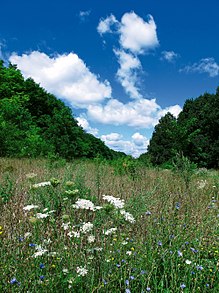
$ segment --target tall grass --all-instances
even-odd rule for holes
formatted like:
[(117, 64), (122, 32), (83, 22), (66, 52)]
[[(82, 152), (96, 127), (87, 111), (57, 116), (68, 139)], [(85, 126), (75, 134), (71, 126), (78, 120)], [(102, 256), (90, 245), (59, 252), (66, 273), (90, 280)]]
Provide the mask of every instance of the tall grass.
[[(99, 159), (93, 162), (80, 160), (69, 163), (62, 161), (0, 159), (0, 292), (174, 292), (219, 292), (219, 244), (219, 212), (218, 208), (219, 186), (219, 174), (215, 171), (194, 172), (185, 184), (184, 173), (163, 170), (149, 169), (136, 164), (118, 163), (110, 164)], [(42, 182), (46, 182), (45, 186), (37, 186)], [(87, 206), (91, 209), (82, 209)], [(103, 197), (109, 195), (114, 197)]]

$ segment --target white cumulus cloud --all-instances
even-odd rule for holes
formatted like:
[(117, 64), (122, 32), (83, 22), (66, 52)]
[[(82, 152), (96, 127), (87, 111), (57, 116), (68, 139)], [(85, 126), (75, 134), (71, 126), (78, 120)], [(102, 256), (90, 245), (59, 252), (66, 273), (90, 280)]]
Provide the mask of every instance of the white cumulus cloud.
[(103, 35), (105, 33), (112, 33), (113, 31), (112, 32), (112, 27), (116, 24), (118, 24), (118, 22), (114, 15), (111, 14), (111, 15), (104, 19), (102, 19), (100, 20), (98, 25), (97, 30), (100, 35)]
[(125, 104), (115, 99), (110, 99), (106, 105), (92, 105), (88, 106), (87, 114), (90, 119), (97, 122), (105, 124), (120, 125), (124, 125), (139, 128), (149, 128), (153, 127), (157, 124), (159, 119), (168, 112), (170, 112), (174, 115), (178, 115), (181, 110), (180, 106), (176, 105), (163, 109), (157, 104), (155, 99), (150, 100), (141, 98)]
[(137, 81), (137, 74), (136, 70), (141, 69), (141, 65), (140, 61), (137, 57), (130, 53), (126, 53), (125, 51), (121, 50), (116, 50), (115, 48), (114, 52), (118, 59), (120, 66), (118, 70), (116, 75), (119, 82), (120, 82), (124, 89), (127, 94), (132, 98), (140, 98), (142, 97), (136, 85)]
[(139, 133), (134, 133), (131, 138), (132, 139), (128, 140), (124, 139), (122, 135), (118, 133), (111, 133), (106, 135), (102, 135), (101, 138), (106, 144), (108, 146), (113, 149), (117, 151), (125, 152), (126, 154), (131, 155), (134, 157), (138, 157), (139, 156), (147, 151), (147, 147), (149, 143), (149, 140), (144, 136)]
[(150, 14), (148, 17), (148, 21), (144, 21), (143, 19), (133, 12), (124, 14), (121, 20), (121, 24), (119, 32), (120, 32), (120, 44), (122, 48), (127, 49), (134, 53), (138, 54), (142, 53), (146, 50), (152, 49), (158, 46), (159, 42), (157, 36), (156, 29), (156, 25), (152, 16)]
[(214, 59), (215, 58), (204, 58), (197, 62), (190, 66), (190, 65), (187, 66), (182, 69), (180, 69), (180, 72), (195, 73), (206, 73), (211, 77), (215, 77), (219, 75), (219, 66)]
[(31, 77), (48, 91), (52, 93), (58, 97), (67, 101), (74, 107), (86, 108), (87, 104), (100, 103), (105, 99), (111, 97), (111, 87), (108, 81), (101, 82), (96, 75), (91, 72), (82, 59), (79, 58), (77, 54), (72, 53), (60, 55), (53, 57), (51, 57), (42, 52), (34, 51), (28, 54), (24, 54), (20, 56), (15, 53), (11, 55), (9, 59), (11, 63), (16, 64), (23, 74), (25, 78)]

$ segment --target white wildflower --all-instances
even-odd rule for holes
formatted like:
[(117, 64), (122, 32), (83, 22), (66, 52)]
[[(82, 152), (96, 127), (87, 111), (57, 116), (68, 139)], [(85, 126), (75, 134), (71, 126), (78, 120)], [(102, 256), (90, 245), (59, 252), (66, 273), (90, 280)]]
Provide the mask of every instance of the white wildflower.
[(79, 277), (80, 276), (85, 276), (88, 272), (88, 270), (84, 267), (78, 267), (77, 266), (76, 271)]
[(117, 230), (117, 228), (111, 228), (106, 231), (102, 233), (105, 235), (110, 235), (116, 232)]
[(45, 182), (43, 182), (35, 184), (32, 185), (33, 188), (43, 187), (46, 186), (50, 186), (51, 184), (51, 182), (49, 181)]
[(95, 240), (95, 236), (93, 235), (89, 235), (87, 239), (88, 241), (88, 243), (93, 243)]
[(69, 270), (67, 268), (63, 268), (62, 272), (65, 274), (69, 273)]
[(121, 198), (116, 198), (112, 196), (108, 195), (103, 195), (103, 199), (107, 201), (113, 205), (114, 205), (114, 207), (119, 209), (124, 207), (124, 200), (120, 199)]
[(130, 256), (132, 253), (132, 251), (127, 251), (126, 254)]
[(27, 238), (32, 235), (30, 232), (26, 232), (24, 235), (24, 238)]
[(134, 217), (132, 217), (134, 216), (124, 210), (120, 210), (120, 213), (124, 216), (125, 220), (131, 223), (134, 223), (135, 221)]
[(70, 222), (66, 223), (62, 223), (62, 226), (64, 230), (68, 230), (69, 228)]
[(202, 189), (206, 186), (207, 182), (206, 180), (201, 180), (197, 182), (198, 187), (197, 185), (198, 190), (199, 189)]
[(97, 247), (95, 248), (94, 249), (94, 250), (99, 252), (103, 250), (103, 248), (101, 247)]
[(47, 252), (49, 250), (45, 249), (41, 249), (43, 250), (40, 250), (36, 252), (31, 256), (35, 258), (37, 258), (35, 257), (41, 256)]
[(44, 213), (37, 213), (36, 216), (37, 219), (41, 219), (46, 218), (50, 215), (48, 213), (42, 214)]
[(90, 210), (94, 211), (101, 208), (102, 207), (95, 207), (95, 205), (90, 200), (82, 199), (78, 199), (73, 206), (74, 208), (79, 209), (83, 209)]
[(68, 233), (67, 234), (70, 238), (75, 237), (76, 238), (80, 238), (80, 233), (78, 232), (76, 232), (72, 230), (73, 231), (71, 231)]
[(39, 207), (38, 205), (28, 205), (22, 208), (24, 209), (22, 210), (26, 211), (30, 211), (31, 209), (35, 209)]
[(185, 262), (185, 263), (189, 265), (193, 262), (187, 259)]
[(80, 229), (81, 232), (85, 234), (89, 232), (93, 229), (93, 224), (89, 222), (85, 223), (83, 223), (83, 225)]

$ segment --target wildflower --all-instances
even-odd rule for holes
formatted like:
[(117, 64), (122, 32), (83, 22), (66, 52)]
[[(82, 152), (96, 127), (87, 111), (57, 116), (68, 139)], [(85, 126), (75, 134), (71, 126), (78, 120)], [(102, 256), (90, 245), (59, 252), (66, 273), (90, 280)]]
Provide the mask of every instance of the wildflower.
[(41, 275), (40, 278), (41, 281), (43, 281), (45, 277), (44, 275)]
[(110, 235), (116, 232), (117, 230), (117, 228), (111, 228), (106, 231), (102, 233), (104, 234), (107, 235)]
[(146, 271), (142, 270), (141, 270), (140, 274), (142, 275), (146, 274)]
[(95, 236), (94, 235), (90, 235), (89, 237), (88, 235), (88, 243), (93, 243), (95, 240)]
[(203, 270), (203, 266), (199, 265), (195, 267), (197, 268), (195, 269), (199, 270)]
[(83, 223), (83, 225), (80, 229), (81, 232), (85, 234), (89, 232), (93, 229), (93, 224), (89, 222), (85, 223)]
[(66, 223), (62, 223), (62, 226), (60, 226), (64, 228), (64, 230), (68, 230), (69, 228), (70, 222)]
[(65, 274), (66, 274), (70, 271), (68, 269), (64, 268), (63, 268), (62, 272)]
[(78, 267), (77, 266), (76, 271), (79, 277), (80, 276), (85, 276), (88, 272), (88, 270), (84, 267)]
[(116, 198), (112, 196), (108, 195), (103, 195), (103, 199), (107, 201), (113, 205), (114, 205), (115, 208), (120, 209), (124, 207), (124, 200), (120, 199), (121, 198)]
[(133, 280), (136, 278), (134, 276), (130, 276), (130, 279)]
[(35, 247), (37, 245), (33, 243), (30, 243), (29, 246), (31, 247)]
[(103, 207), (95, 206), (90, 200), (82, 199), (78, 199), (73, 206), (73, 208), (80, 209), (84, 209), (94, 211), (102, 208)]
[(185, 263), (189, 265), (193, 262), (187, 259), (185, 262)]
[(175, 206), (175, 207), (178, 211), (180, 208), (180, 203), (178, 201)]
[(126, 288), (125, 293), (131, 293), (130, 289)]
[(130, 256), (132, 253), (132, 251), (127, 251), (126, 254)]
[(162, 242), (160, 241), (158, 241), (158, 246), (162, 246)]
[(201, 180), (197, 182), (198, 187), (197, 185), (198, 190), (199, 189), (202, 189), (206, 186), (207, 182), (206, 180)]
[(50, 215), (48, 213), (42, 214), (44, 213), (37, 213), (36, 216), (37, 219), (41, 219), (46, 218)]
[(51, 184), (51, 182), (49, 181), (45, 182), (43, 182), (35, 184), (32, 185), (33, 188), (43, 187), (46, 186), (50, 186)]
[(3, 234), (3, 228), (4, 227), (0, 226), (0, 235)]
[(46, 268), (45, 267), (45, 266), (42, 262), (39, 267), (40, 267), (40, 269)]
[(16, 278), (14, 278), (10, 280), (10, 284), (13, 284), (11, 285), (15, 284), (20, 285), (20, 281), (19, 283)]
[(26, 211), (30, 211), (31, 209), (35, 209), (39, 207), (38, 205), (28, 205), (22, 208), (24, 209), (22, 210)]
[(182, 289), (186, 288), (186, 286), (183, 282), (180, 286), (181, 290)]
[(199, 251), (197, 250), (196, 249), (191, 247), (190, 249), (192, 252), (197, 253)]
[(116, 265), (119, 269), (121, 266), (120, 264), (116, 264)]
[(149, 288), (148, 286), (146, 289), (147, 292), (150, 292), (151, 290), (150, 286)]
[(146, 215), (148, 216), (152, 214), (150, 211), (146, 211), (145, 214)]
[(76, 238), (80, 238), (80, 233), (78, 232), (76, 232), (72, 230), (73, 231), (71, 231), (67, 234), (70, 238), (74, 236)]
[(183, 254), (179, 249), (178, 251), (178, 256), (181, 257), (183, 256)]
[(129, 223), (134, 223), (135, 221), (134, 217), (129, 213), (124, 210), (120, 210), (120, 213), (124, 216), (125, 220), (131, 222)]

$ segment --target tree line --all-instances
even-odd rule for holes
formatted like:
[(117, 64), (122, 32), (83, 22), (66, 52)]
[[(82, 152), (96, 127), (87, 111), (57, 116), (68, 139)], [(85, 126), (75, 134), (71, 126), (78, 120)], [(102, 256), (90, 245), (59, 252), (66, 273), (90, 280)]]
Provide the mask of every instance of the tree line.
[(77, 121), (74, 117), (71, 109), (53, 95), (49, 93), (38, 84), (31, 78), (25, 79), (15, 65), (4, 66), (4, 62), (0, 60), (0, 156), (9, 157), (22, 157), (55, 156), (68, 159), (81, 157), (92, 158), (99, 156), (108, 159), (112, 159), (125, 156), (124, 153), (114, 151), (106, 146), (103, 141), (86, 132), (79, 126)]
[(218, 87), (215, 94), (206, 93), (195, 99), (187, 99), (177, 119), (170, 112), (160, 119), (158, 124), (156, 125), (149, 144), (147, 154), (143, 154), (140, 159), (147, 159), (154, 165), (167, 165), (172, 163), (177, 154), (181, 154), (197, 165), (198, 167), (215, 168), (219, 168), (219, 87)]

